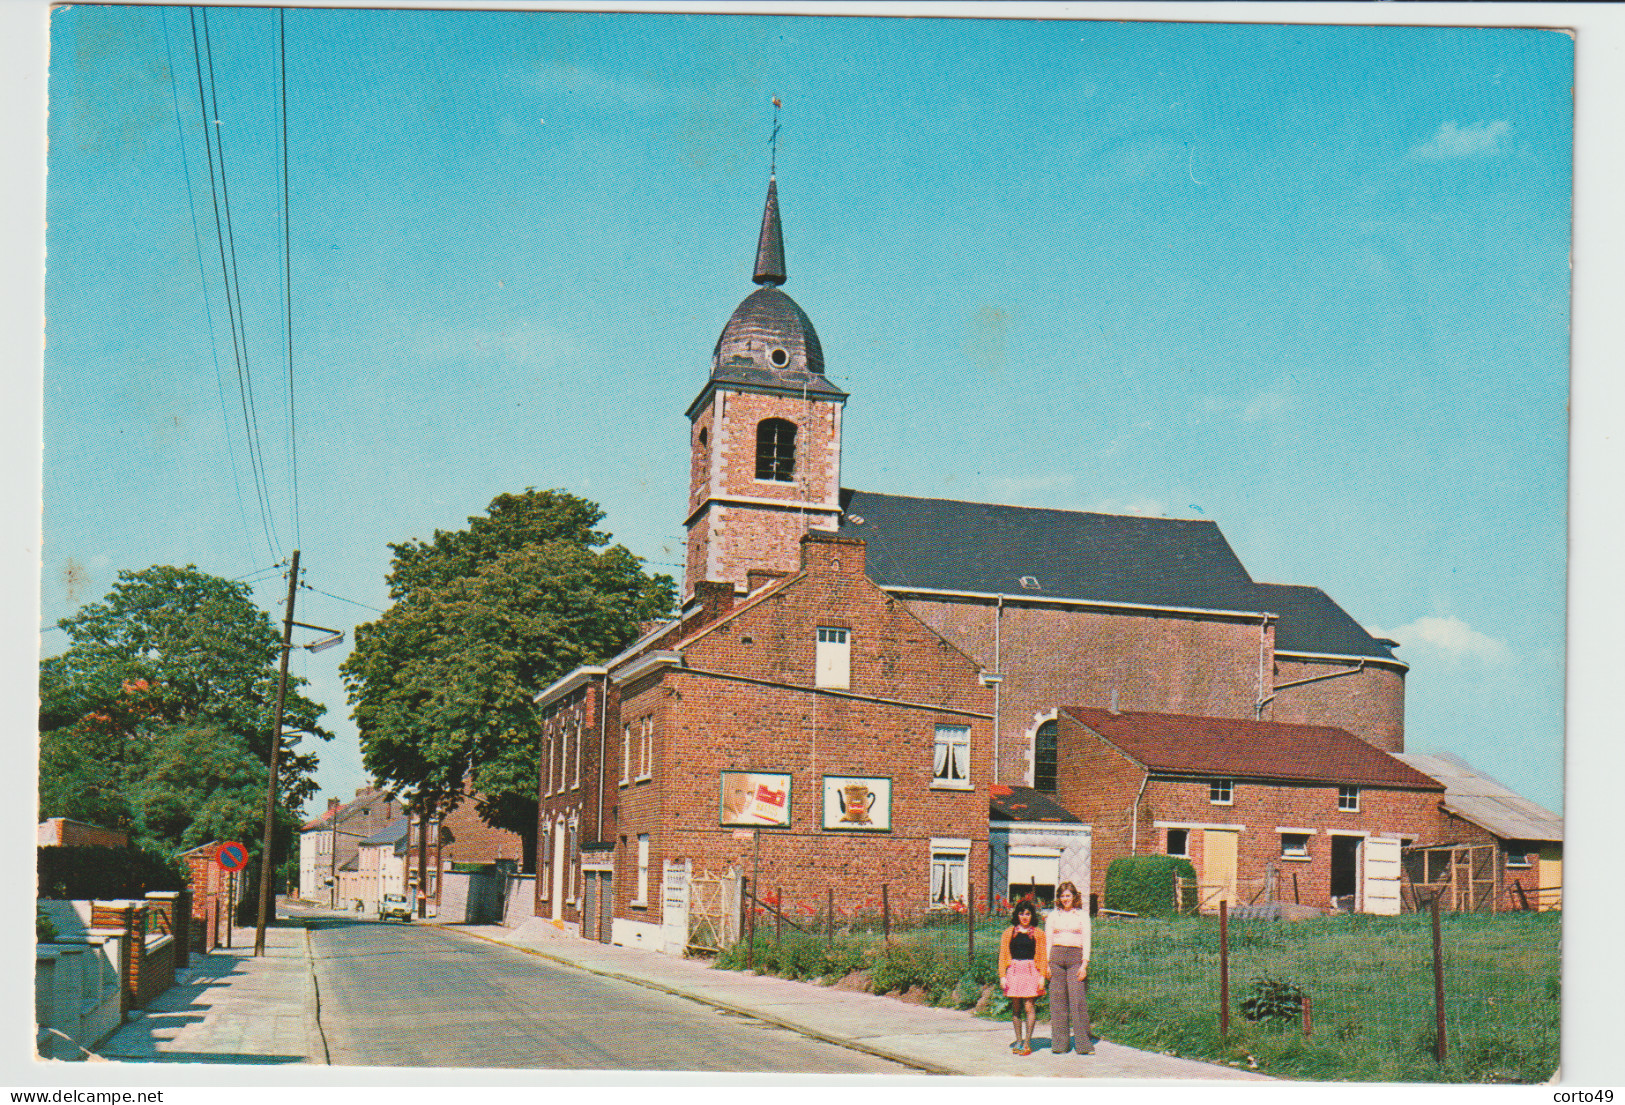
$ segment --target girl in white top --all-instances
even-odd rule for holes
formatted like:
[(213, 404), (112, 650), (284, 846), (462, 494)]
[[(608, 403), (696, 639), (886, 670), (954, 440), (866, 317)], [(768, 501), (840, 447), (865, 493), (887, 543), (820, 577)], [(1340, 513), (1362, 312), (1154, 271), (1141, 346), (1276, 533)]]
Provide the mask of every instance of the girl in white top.
[(1091, 930), (1088, 906), (1072, 883), (1067, 880), (1057, 887), (1056, 908), (1049, 913), (1044, 922), (1050, 969), (1051, 1046), (1054, 1054), (1066, 1053), (1075, 1037), (1078, 1054), (1093, 1053), (1087, 998), (1087, 978), (1090, 955)]

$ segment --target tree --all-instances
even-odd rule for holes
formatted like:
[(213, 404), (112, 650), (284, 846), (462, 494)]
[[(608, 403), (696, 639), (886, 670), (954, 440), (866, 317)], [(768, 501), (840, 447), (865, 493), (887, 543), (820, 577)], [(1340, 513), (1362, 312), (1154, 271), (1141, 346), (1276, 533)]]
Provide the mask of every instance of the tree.
[(380, 619), (356, 629), (355, 647), (341, 668), (362, 742), (364, 763), (373, 775), (416, 797), (416, 808), (445, 809), (472, 783), (481, 815), (488, 823), (521, 834), (529, 858), (535, 847), (538, 766), (534, 695), (572, 668), (619, 652), (636, 639), (642, 626), (671, 612), (676, 599), (671, 577), (645, 573), (636, 557), (595, 528), (604, 518), (599, 506), (564, 491), (500, 495), (462, 531), (436, 531), (433, 540), (396, 543), (388, 582), (394, 605)]
[[(205, 574), (190, 565), (125, 572), (104, 600), (58, 622), (71, 643), (63, 653), (42, 662), (40, 690), (40, 815), (64, 816), (131, 830), (137, 840), (175, 850), (219, 836), (253, 836), (262, 814), (281, 641), (267, 614), (254, 605), (249, 586)], [(279, 796), (288, 823), (314, 790), (315, 755), (293, 752), (280, 761)], [(317, 724), (324, 709), (295, 690), (302, 680), (290, 679), (284, 727), (329, 737)], [(298, 744), (296, 732), (284, 735), (284, 746)]]

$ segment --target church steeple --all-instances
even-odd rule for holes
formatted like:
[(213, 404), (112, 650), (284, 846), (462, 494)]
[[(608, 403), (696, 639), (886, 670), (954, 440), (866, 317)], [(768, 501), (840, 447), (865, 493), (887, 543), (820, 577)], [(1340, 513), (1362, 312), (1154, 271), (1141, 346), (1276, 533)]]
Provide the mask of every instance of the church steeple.
[(776, 177), (771, 175), (759, 239), (753, 279), (755, 283), (767, 286), (779, 286), (787, 280), (782, 234), (776, 191)]

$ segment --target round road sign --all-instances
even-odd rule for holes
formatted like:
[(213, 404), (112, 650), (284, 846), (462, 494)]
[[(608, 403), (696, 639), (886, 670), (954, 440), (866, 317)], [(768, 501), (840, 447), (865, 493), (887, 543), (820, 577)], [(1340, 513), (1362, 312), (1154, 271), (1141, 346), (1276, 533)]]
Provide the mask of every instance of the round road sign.
[(226, 842), (220, 846), (217, 852), (217, 861), (220, 867), (226, 871), (235, 872), (243, 870), (246, 866), (248, 854), (244, 845), (238, 842)]

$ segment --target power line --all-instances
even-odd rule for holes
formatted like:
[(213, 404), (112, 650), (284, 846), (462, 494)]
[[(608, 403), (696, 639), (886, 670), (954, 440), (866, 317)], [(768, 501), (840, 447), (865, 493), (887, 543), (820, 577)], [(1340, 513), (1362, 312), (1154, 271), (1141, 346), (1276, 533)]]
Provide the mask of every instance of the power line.
[(189, 163), (181, 116), (172, 45), (167, 26), (167, 14), (161, 7), (158, 11), (164, 34), (172, 97), (181, 155), (181, 164), (188, 197), (188, 208), (194, 234), (195, 255), (199, 276), (218, 394), (236, 499), (246, 541), (249, 528), (239, 470), (236, 460), (231, 423), (225, 396), (225, 387), (214, 333), (210, 300), (202, 255), (201, 234), (196, 213), (194, 193), (190, 178)]
[(374, 611), (381, 614), (388, 612), (376, 607), (321, 590), (305, 583), (300, 583), (303, 588), (332, 599)]
[[(228, 313), (238, 373), (238, 382), (251, 468), (254, 475), (263, 528), (270, 551), (275, 555), (280, 549), (272, 533), (273, 524), (255, 413), (247, 348), (246, 326), (244, 322), (231, 221), (222, 136), (211, 124), (218, 126), (219, 105), (208, 25), (208, 8), (203, 9), (203, 46), (199, 46), (196, 7), (191, 12), (194, 50), (206, 148), (210, 172), (211, 191)], [(206, 51), (208, 55), (209, 82), (206, 94), (203, 77), (203, 56)], [(219, 179), (215, 173), (215, 158), (219, 159)]]

